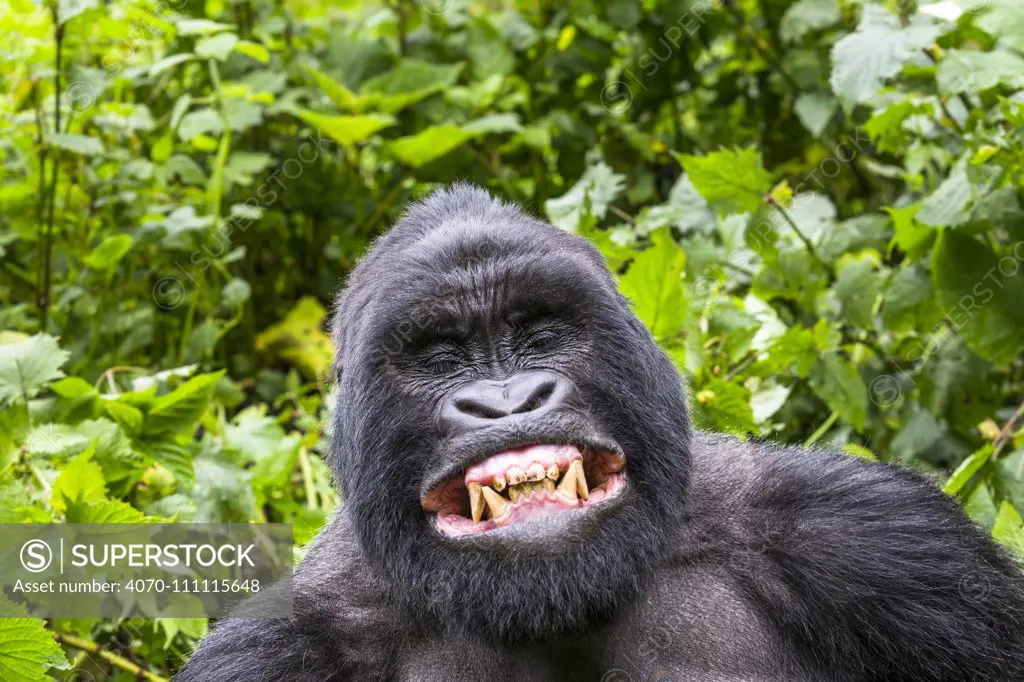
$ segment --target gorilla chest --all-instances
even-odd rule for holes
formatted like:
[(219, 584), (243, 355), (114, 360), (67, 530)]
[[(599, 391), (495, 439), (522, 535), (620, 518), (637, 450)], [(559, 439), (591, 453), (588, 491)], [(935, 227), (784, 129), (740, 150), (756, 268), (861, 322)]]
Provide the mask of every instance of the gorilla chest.
[(661, 576), (656, 585), (622, 613), (614, 622), (592, 634), (567, 637), (546, 645), (511, 647), (483, 640), (439, 639), (420, 643), (407, 650), (398, 675), (398, 680), (474, 681), (485, 680), (574, 680), (598, 682), (635, 682), (681, 680), (696, 682), (717, 682), (779, 679), (784, 670), (793, 668), (781, 660), (781, 647), (754, 611), (728, 583), (708, 574), (689, 572)]

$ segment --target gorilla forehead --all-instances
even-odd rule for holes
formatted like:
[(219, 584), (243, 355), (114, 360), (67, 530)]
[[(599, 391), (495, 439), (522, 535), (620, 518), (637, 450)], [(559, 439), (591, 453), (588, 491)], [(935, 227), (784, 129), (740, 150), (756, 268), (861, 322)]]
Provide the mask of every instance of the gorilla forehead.
[(339, 301), (334, 333), (342, 355), (353, 349), (361, 335), (388, 334), (395, 326), (423, 320), (440, 321), (441, 315), (464, 321), (483, 310), (491, 315), (504, 315), (518, 308), (543, 312), (545, 308), (570, 313), (592, 307), (601, 297), (615, 297), (615, 289), (600, 253), (585, 240), (529, 216), (516, 205), (494, 199), (486, 191), (469, 185), (460, 184), (438, 191), (410, 208), (392, 230), (377, 240), (353, 272)]

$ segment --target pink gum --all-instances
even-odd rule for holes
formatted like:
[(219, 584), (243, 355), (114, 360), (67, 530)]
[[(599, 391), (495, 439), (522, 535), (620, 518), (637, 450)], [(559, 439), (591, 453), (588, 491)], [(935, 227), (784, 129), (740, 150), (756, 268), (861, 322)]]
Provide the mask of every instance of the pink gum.
[(465, 483), (474, 482), (489, 485), (496, 476), (504, 476), (509, 467), (516, 466), (525, 469), (535, 462), (539, 463), (546, 469), (552, 464), (558, 465), (560, 471), (565, 471), (573, 460), (583, 456), (575, 446), (560, 444), (540, 444), (527, 446), (498, 453), (483, 461), (470, 467), (466, 471), (464, 479)]

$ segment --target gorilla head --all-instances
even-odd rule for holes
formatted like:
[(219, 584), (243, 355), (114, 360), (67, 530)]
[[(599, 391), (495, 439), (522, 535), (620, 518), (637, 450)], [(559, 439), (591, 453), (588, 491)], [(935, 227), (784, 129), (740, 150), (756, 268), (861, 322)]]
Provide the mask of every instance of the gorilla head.
[(673, 367), (616, 289), (599, 253), (584, 240), (539, 221), (473, 187), (462, 185), (437, 192), (412, 208), (370, 251), (351, 275), (333, 322), (338, 350), (339, 395), (331, 460), (366, 559), (382, 574), (409, 614), (429, 616), (451, 629), (495, 634), (510, 640), (552, 636), (599, 621), (637, 594), (681, 519), (688, 467), (690, 428), (681, 384)]

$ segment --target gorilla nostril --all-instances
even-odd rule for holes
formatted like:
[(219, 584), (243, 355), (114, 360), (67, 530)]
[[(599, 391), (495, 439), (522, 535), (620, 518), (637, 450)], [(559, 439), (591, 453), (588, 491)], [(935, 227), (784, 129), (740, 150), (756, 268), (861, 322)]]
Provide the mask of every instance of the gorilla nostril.
[(529, 397), (527, 401), (514, 410), (514, 413), (522, 413), (535, 411), (545, 405), (553, 395), (556, 387), (554, 382), (545, 382), (536, 389)]
[(499, 419), (509, 414), (503, 410), (491, 406), (472, 398), (457, 398), (455, 401), (455, 406), (458, 411), (467, 415), (483, 419)]

